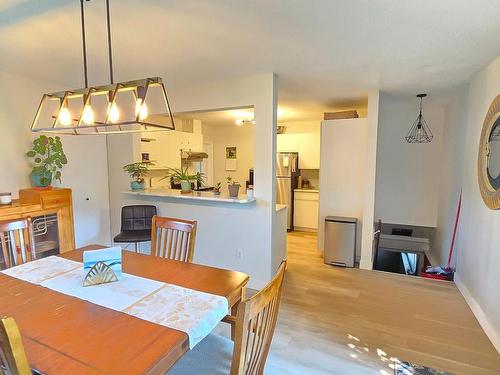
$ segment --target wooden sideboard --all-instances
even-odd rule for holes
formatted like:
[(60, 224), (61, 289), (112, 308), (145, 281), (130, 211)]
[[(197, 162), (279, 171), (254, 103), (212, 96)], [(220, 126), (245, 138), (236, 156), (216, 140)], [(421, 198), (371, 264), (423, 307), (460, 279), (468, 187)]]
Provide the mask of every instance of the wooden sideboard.
[(57, 224), (59, 240), (59, 250), (61, 253), (73, 250), (75, 247), (74, 228), (72, 198), (72, 193), (71, 189), (63, 188), (54, 188), (50, 189), (25, 189), (19, 190), (19, 199), (14, 201), (9, 205), (0, 205), (0, 221), (14, 220), (19, 218), (34, 217), (53, 214), (57, 215)]

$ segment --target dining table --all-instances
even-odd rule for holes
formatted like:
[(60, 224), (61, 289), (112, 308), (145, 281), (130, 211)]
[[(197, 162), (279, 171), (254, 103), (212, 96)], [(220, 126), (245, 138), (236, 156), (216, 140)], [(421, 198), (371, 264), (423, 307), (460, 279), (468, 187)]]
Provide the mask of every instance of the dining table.
[[(12, 316), (19, 326), (28, 360), (32, 368), (44, 374), (165, 374), (190, 348), (188, 335), (184, 332), (53, 290), (0, 272), (0, 316)], [(231, 311), (235, 313), (244, 295), (249, 278), (245, 273), (167, 259), (128, 251), (122, 251), (122, 265), (124, 273), (226, 298)], [(106, 248), (100, 245), (91, 245), (60, 254), (57, 256), (82, 263), (83, 251)]]

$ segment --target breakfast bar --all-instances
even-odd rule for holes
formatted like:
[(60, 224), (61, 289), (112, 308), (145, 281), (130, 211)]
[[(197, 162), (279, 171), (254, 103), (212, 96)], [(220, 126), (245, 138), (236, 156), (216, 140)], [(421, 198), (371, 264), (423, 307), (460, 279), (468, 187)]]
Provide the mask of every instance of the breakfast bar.
[(254, 197), (249, 198), (245, 195), (240, 195), (237, 197), (232, 197), (226, 194), (215, 194), (210, 191), (192, 191), (188, 193), (181, 192), (181, 190), (175, 189), (146, 189), (148, 190), (132, 191), (127, 191), (123, 194), (147, 197), (166, 198), (170, 200), (183, 200), (185, 203), (187, 200), (225, 203), (246, 204), (256, 202)]

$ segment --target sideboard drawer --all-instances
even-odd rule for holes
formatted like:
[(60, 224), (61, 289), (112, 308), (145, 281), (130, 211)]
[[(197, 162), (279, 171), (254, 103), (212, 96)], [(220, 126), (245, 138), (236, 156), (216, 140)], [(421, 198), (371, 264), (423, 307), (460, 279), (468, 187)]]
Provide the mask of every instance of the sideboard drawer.
[(42, 204), (44, 208), (54, 208), (58, 207), (67, 206), (71, 204), (71, 196), (68, 194), (51, 194), (49, 195), (43, 195), (41, 196)]

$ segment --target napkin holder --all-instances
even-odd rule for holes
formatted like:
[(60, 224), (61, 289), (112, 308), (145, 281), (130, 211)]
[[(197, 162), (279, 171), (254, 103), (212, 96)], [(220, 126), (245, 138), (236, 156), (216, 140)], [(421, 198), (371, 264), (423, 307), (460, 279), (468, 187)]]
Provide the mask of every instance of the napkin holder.
[(90, 270), (85, 277), (83, 285), (85, 287), (118, 281), (117, 277), (113, 270), (107, 265), (104, 262), (98, 261)]
[(122, 271), (122, 252), (121, 248), (117, 246), (117, 247), (108, 248), (100, 250), (86, 251), (83, 254), (85, 277), (83, 283), (84, 287), (119, 281)]

